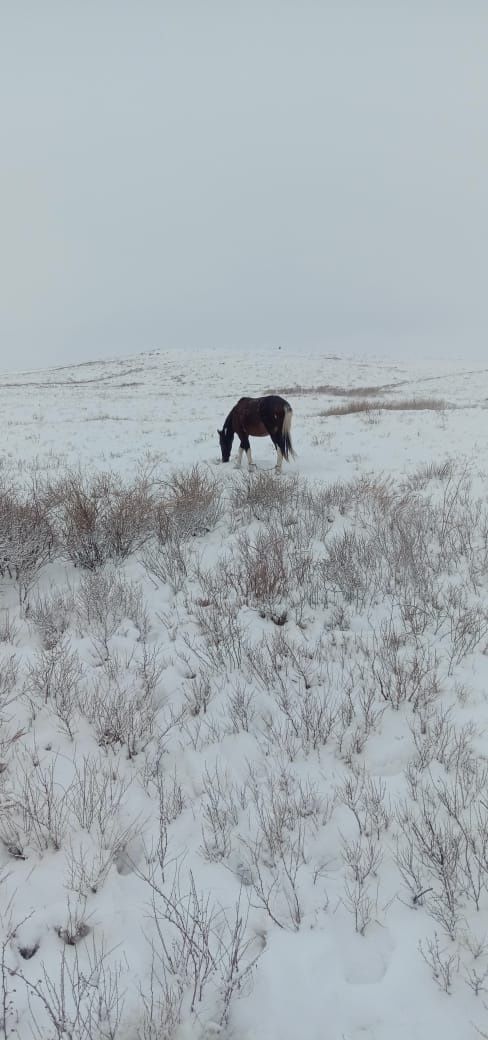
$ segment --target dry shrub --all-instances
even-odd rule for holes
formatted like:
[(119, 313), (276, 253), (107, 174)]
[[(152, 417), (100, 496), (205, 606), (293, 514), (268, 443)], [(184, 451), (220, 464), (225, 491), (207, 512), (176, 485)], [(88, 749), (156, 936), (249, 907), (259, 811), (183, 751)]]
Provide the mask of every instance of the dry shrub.
[(368, 509), (374, 515), (383, 516), (393, 507), (397, 507), (398, 503), (403, 503), (404, 499), (399, 496), (390, 479), (366, 474), (352, 482), (350, 489), (351, 502), (360, 516), (362, 508)]
[(156, 522), (156, 535), (161, 545), (169, 541), (179, 541), (202, 535), (214, 528), (222, 514), (222, 492), (219, 484), (210, 472), (203, 470), (196, 465), (189, 470), (181, 470), (174, 472), (168, 484), (169, 493), (166, 499), (158, 503), (155, 510)]
[(126, 484), (116, 474), (100, 474), (90, 478), (81, 473), (69, 474), (53, 492), (53, 502), (62, 544), (68, 557), (76, 565), (92, 570), (101, 566), (110, 558), (125, 558), (140, 548), (150, 536), (153, 528), (154, 498), (149, 481), (144, 477), (138, 478), (131, 483)]
[(334, 536), (328, 546), (326, 558), (320, 565), (324, 583), (332, 592), (341, 594), (346, 604), (352, 604), (356, 610), (362, 610), (368, 605), (373, 604), (380, 595), (382, 575), (381, 560), (378, 555), (376, 544), (373, 538), (359, 534), (352, 530), (347, 530), (340, 535)]
[(284, 625), (290, 615), (301, 625), (307, 608), (327, 598), (319, 568), (317, 568), (310, 541), (299, 522), (284, 530), (278, 521), (256, 530), (242, 532), (233, 543), (231, 554), (219, 557), (217, 566), (211, 570), (204, 570), (197, 562), (193, 573), (200, 586), (200, 596), (194, 600), (196, 614), (203, 629), (207, 631), (210, 618), (221, 619), (232, 614), (235, 618), (243, 606), (257, 609), (263, 618), (267, 616), (277, 625)]
[(41, 762), (35, 753), (20, 755), (17, 764), (17, 775), (13, 781), (15, 793), (7, 805), (6, 811), (2, 814), (0, 839), (14, 856), (21, 856), (29, 847), (42, 855), (48, 849), (60, 851), (70, 827), (69, 786), (65, 787), (59, 780), (56, 757), (52, 758), (46, 763)]
[(63, 589), (53, 586), (49, 593), (43, 594), (38, 592), (29, 605), (29, 620), (38, 628), (44, 649), (50, 649), (57, 645), (69, 627), (75, 608), (75, 598), (72, 588)]
[(94, 728), (95, 736), (100, 747), (107, 748), (126, 747), (128, 758), (132, 759), (147, 747), (153, 736), (158, 707), (151, 691), (144, 688), (142, 683), (135, 683), (133, 674), (120, 670), (115, 662), (111, 673), (108, 669), (88, 690), (82, 706), (83, 713)]
[(135, 480), (132, 484), (124, 485), (110, 476), (107, 487), (108, 511), (106, 519), (107, 535), (112, 554), (117, 557), (124, 558), (141, 548), (153, 531), (153, 520), (154, 498), (150, 485), (144, 477)]
[[(77, 943), (70, 952), (72, 956), (68, 957), (64, 943), (53, 968), (47, 969), (44, 961), (34, 983), (18, 968), (9, 973), (24, 984), (27, 995), (29, 1011), (29, 1032), (31, 1036), (57, 1038), (68, 1037), (89, 1040), (113, 1039), (120, 1036), (125, 994), (122, 989), (122, 965), (113, 961), (112, 952), (97, 944), (94, 937), (89, 944), (86, 938)], [(63, 936), (66, 943), (70, 933), (69, 928)], [(76, 922), (76, 916), (71, 915), (71, 927)]]
[(432, 706), (440, 695), (441, 689), (437, 655), (420, 641), (409, 641), (404, 629), (394, 627), (391, 622), (385, 621), (380, 624), (378, 632), (374, 631), (372, 637), (361, 636), (357, 638), (355, 646), (359, 657), (367, 664), (367, 673), (374, 683), (377, 697), (398, 710), (401, 704), (410, 704), (416, 710), (427, 710)]
[(12, 725), (10, 705), (18, 698), (17, 687), (19, 675), (19, 663), (15, 654), (8, 654), (1, 652), (0, 657), (0, 779), (5, 772), (10, 752), (13, 746), (23, 733)]
[(143, 561), (146, 570), (159, 581), (169, 585), (175, 593), (181, 591), (188, 577), (192, 552), (187, 543), (192, 538), (206, 534), (215, 526), (222, 514), (222, 493), (219, 485), (212, 475), (195, 466), (191, 469), (174, 472), (168, 485), (169, 493), (167, 497), (156, 504), (154, 513), (156, 541), (151, 543), (145, 551)]
[(30, 500), (22, 499), (12, 492), (2, 491), (0, 495), (0, 575), (14, 580), (18, 583), (20, 603), (24, 603), (31, 587), (40, 569), (51, 557), (54, 545), (53, 530), (40, 502), (34, 497)]
[(217, 670), (238, 669), (242, 666), (247, 645), (247, 635), (240, 616), (240, 607), (235, 597), (229, 595), (231, 571), (226, 559), (220, 561), (218, 572), (199, 573), (199, 579), (204, 595), (194, 603), (193, 614), (198, 625), (203, 642), (196, 645), (188, 635), (183, 636), (184, 642), (199, 660)]
[(175, 594), (181, 591), (184, 587), (189, 574), (192, 555), (187, 542), (179, 538), (173, 532), (168, 534), (166, 541), (152, 544), (145, 551), (142, 562), (149, 575), (161, 582), (170, 586)]
[(291, 613), (298, 624), (303, 624), (306, 610), (311, 606), (316, 606), (326, 594), (321, 577), (321, 570), (317, 568), (310, 542), (299, 524), (284, 532), (278, 525), (272, 525), (252, 536), (246, 532), (240, 536), (231, 560), (222, 569), (222, 580), (235, 591), (238, 603), (257, 608), (263, 617), (268, 616), (278, 625), (284, 625)]
[(243, 599), (248, 605), (255, 605), (266, 611), (273, 611), (286, 600), (290, 587), (290, 577), (286, 543), (275, 530), (260, 531), (253, 540), (247, 533), (240, 536), (238, 543), (238, 554), (234, 571), (235, 585)]
[(234, 482), (231, 492), (231, 504), (234, 509), (247, 510), (251, 515), (261, 519), (272, 513), (292, 508), (296, 504), (302, 490), (299, 478), (294, 476), (285, 481), (269, 473), (246, 474)]
[(97, 839), (102, 849), (107, 850), (115, 837), (123, 837), (124, 826), (120, 821), (120, 814), (124, 808), (127, 792), (133, 781), (121, 771), (116, 761), (108, 759), (101, 753), (96, 755), (84, 755), (82, 759), (74, 761), (75, 775), (70, 791), (70, 809), (78, 825), (92, 837)]
[(448, 407), (444, 399), (428, 398), (424, 399), (418, 398), (412, 398), (410, 399), (400, 399), (391, 401), (354, 400), (342, 405), (335, 406), (318, 413), (323, 417), (337, 416), (380, 410), (402, 411), (409, 410), (442, 410)]
[(0, 613), (0, 643), (8, 643), (16, 646), (19, 634), (19, 627), (15, 620), (7, 609), (3, 609)]
[(82, 632), (90, 635), (102, 658), (108, 656), (108, 643), (123, 620), (130, 620), (138, 630), (143, 640), (147, 636), (149, 621), (141, 584), (123, 577), (114, 567), (109, 565), (104, 570), (85, 574), (80, 584), (76, 606), (77, 616)]
[(397, 501), (397, 494), (389, 482), (378, 477), (365, 476), (349, 482), (338, 481), (325, 486), (318, 484), (317, 486), (303, 485), (296, 511), (298, 523), (310, 539), (314, 538), (324, 541), (334, 529), (332, 525), (336, 515), (344, 516), (350, 512), (365, 527), (371, 527), (371, 517), (384, 517), (393, 504)]
[(432, 481), (446, 481), (454, 476), (454, 463), (452, 459), (446, 459), (443, 461), (433, 461), (420, 467), (403, 482), (402, 488), (406, 491), (420, 490), (424, 488)]
[(27, 672), (23, 691), (28, 696), (33, 714), (37, 713), (39, 702), (46, 704), (50, 702), (52, 712), (58, 719), (69, 738), (73, 740), (76, 730), (76, 722), (81, 684), (84, 674), (81, 660), (76, 650), (72, 648), (68, 638), (62, 636), (54, 643), (38, 651)]

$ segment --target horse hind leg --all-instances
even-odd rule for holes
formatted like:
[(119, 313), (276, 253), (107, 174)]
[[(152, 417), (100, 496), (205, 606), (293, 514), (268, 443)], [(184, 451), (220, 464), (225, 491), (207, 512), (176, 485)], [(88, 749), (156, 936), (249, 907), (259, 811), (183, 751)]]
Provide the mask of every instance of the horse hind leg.
[(276, 462), (275, 471), (277, 474), (281, 473), (282, 466), (284, 454), (283, 448), (284, 448), (283, 438), (274, 432), (270, 432), (270, 436), (274, 446), (277, 452), (277, 460)]

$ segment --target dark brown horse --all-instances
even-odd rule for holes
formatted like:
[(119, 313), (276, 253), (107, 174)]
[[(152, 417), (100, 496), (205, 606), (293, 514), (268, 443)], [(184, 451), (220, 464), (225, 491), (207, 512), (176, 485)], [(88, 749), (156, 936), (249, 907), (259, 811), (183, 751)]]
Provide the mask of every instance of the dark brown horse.
[(226, 419), (222, 430), (218, 430), (223, 462), (229, 462), (234, 435), (238, 436), (240, 444), (236, 466), (240, 466), (243, 452), (246, 452), (249, 466), (253, 465), (249, 436), (270, 436), (278, 454), (276, 471), (281, 472), (283, 458), (289, 461), (289, 455), (294, 456), (290, 433), (293, 412), (289, 402), (278, 396), (273, 395), (255, 399), (247, 397), (241, 398), (233, 408)]

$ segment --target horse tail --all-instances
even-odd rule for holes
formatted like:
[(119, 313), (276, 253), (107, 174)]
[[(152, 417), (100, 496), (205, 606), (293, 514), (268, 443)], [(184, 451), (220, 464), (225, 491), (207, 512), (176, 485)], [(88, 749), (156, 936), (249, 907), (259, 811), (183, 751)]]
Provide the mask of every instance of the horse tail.
[(284, 457), (288, 462), (290, 456), (295, 458), (295, 455), (290, 434), (293, 415), (293, 411), (291, 407), (288, 403), (285, 403), (284, 408), (284, 414), (281, 433), (282, 437), (282, 443), (281, 450)]

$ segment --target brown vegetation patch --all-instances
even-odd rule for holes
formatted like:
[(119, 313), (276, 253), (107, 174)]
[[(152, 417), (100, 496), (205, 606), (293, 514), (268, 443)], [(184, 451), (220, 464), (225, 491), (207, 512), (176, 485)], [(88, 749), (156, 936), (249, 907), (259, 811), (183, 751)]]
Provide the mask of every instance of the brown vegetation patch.
[(433, 410), (437, 411), (442, 410), (448, 407), (447, 403), (444, 399), (428, 398), (413, 398), (409, 399), (400, 399), (393, 401), (388, 401), (356, 400), (324, 410), (319, 414), (323, 417), (335, 416), (382, 410), (396, 411), (415, 410), (413, 411)]
[(320, 384), (315, 386), (307, 387), (301, 385), (297, 385), (290, 387), (281, 388), (277, 390), (268, 390), (267, 393), (277, 393), (285, 395), (297, 395), (301, 396), (314, 395), (324, 395), (342, 397), (353, 397), (374, 396), (397, 388), (405, 382), (400, 380), (399, 382), (374, 386), (344, 387), (327, 384)]

